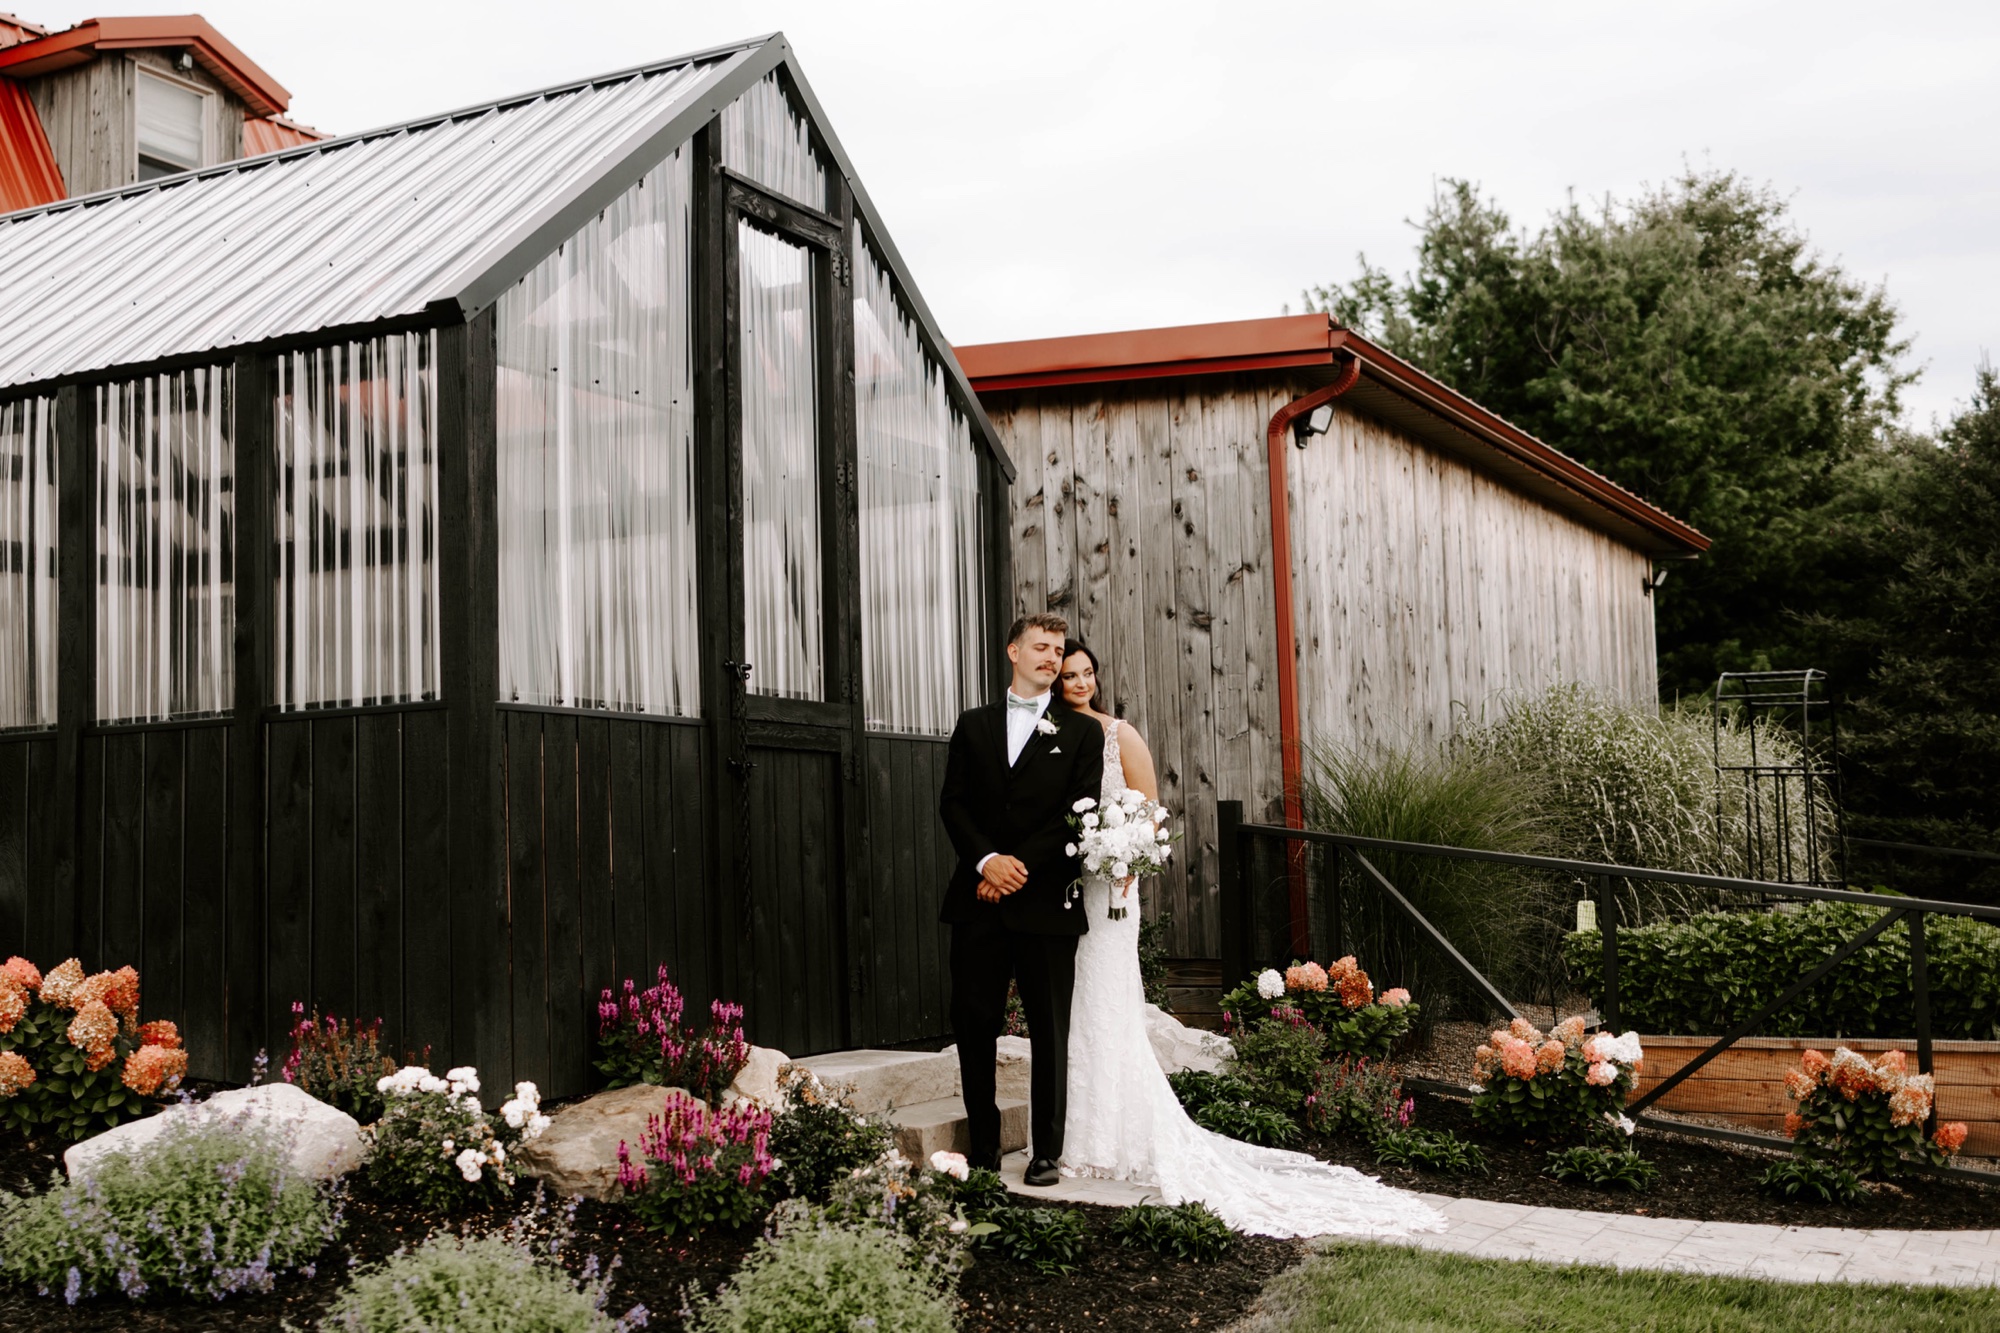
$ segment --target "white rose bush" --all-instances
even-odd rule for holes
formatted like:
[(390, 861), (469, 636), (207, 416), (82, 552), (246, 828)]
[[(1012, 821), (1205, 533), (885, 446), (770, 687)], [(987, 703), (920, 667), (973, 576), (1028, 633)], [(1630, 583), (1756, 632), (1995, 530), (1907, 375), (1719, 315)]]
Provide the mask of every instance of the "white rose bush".
[[(1181, 836), (1169, 829), (1169, 814), (1163, 805), (1129, 789), (1117, 799), (1100, 807), (1097, 799), (1086, 797), (1075, 802), (1068, 820), (1077, 839), (1065, 846), (1066, 855), (1081, 856), (1085, 875), (1099, 875), (1113, 882), (1108, 918), (1122, 920), (1133, 903), (1133, 892), (1137, 879), (1160, 873), (1170, 861), (1173, 843)], [(1072, 885), (1072, 891), (1083, 883), (1081, 878)], [(1074, 906), (1074, 894), (1064, 905)]]
[(412, 1065), (380, 1079), (377, 1085), (386, 1105), (381, 1119), (373, 1128), (365, 1169), (370, 1186), (385, 1196), (411, 1201), (444, 1214), (484, 1202), (505, 1201), (515, 1183), (512, 1152), (544, 1133), (550, 1120), (540, 1112), (540, 1095), (534, 1082), (521, 1081), (496, 1113), (484, 1110), (477, 1070), (468, 1066), (453, 1068), (441, 1076)]

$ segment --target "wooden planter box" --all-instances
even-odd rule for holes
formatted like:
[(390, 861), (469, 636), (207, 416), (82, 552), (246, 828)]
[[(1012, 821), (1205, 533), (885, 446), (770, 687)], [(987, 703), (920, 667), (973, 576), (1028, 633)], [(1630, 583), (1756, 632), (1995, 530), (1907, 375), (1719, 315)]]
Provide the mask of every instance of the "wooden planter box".
[[(1840, 1045), (1872, 1058), (1893, 1048), (1909, 1052), (1914, 1070), (1915, 1041), (1879, 1039), (1745, 1038), (1713, 1059), (1655, 1104), (1660, 1110), (1719, 1117), (1747, 1127), (1782, 1134), (1784, 1117), (1793, 1107), (1784, 1093), (1785, 1072), (1798, 1066), (1804, 1049), (1817, 1049), (1829, 1055)], [(2000, 1156), (2000, 1041), (1938, 1041), (1933, 1048), (1939, 1119), (1965, 1121), (1970, 1132), (1964, 1152), (1984, 1156)], [(1645, 1061), (1632, 1098), (1636, 1099), (1706, 1049), (1716, 1038), (1696, 1036), (1641, 1036)]]

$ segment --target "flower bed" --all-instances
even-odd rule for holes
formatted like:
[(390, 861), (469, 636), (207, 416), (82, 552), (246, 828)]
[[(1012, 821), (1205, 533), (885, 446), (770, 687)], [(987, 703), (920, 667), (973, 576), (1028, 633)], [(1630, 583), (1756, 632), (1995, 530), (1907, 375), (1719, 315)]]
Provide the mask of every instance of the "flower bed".
[[(1716, 1117), (1750, 1128), (1782, 1135), (1786, 1114), (1794, 1109), (1785, 1094), (1785, 1074), (1798, 1066), (1805, 1049), (1831, 1050), (1840, 1045), (1871, 1057), (1896, 1049), (1915, 1055), (1915, 1042), (1880, 1039), (1759, 1037), (1742, 1039), (1700, 1069), (1655, 1104), (1662, 1110)], [(1938, 1118), (1965, 1122), (1970, 1132), (1963, 1152), (1983, 1156), (2000, 1156), (2000, 1104), (1994, 1093), (2000, 1085), (2000, 1042), (1940, 1041), (1933, 1044)], [(1646, 1060), (1632, 1097), (1638, 1099), (1709, 1046), (1716, 1038), (1696, 1036), (1643, 1036)]]

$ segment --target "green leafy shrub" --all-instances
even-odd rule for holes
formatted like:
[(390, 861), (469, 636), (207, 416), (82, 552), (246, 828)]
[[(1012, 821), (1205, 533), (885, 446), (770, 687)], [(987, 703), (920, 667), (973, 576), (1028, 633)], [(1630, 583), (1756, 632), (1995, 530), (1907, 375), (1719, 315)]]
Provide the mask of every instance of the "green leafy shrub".
[(1293, 1116), (1264, 1103), (1257, 1087), (1243, 1078), (1190, 1070), (1169, 1074), (1169, 1082), (1191, 1119), (1198, 1125), (1219, 1134), (1261, 1146), (1288, 1147), (1300, 1139), (1300, 1129)]
[(1488, 1168), (1484, 1153), (1478, 1146), (1450, 1132), (1411, 1127), (1399, 1127), (1387, 1131), (1374, 1140), (1372, 1147), (1378, 1162), (1449, 1175), (1484, 1175)]
[(895, 1234), (880, 1227), (842, 1225), (801, 1219), (780, 1227), (776, 1235), (759, 1241), (729, 1284), (695, 1310), (688, 1326), (700, 1333), (850, 1333), (870, 1327), (884, 1333), (951, 1333), (955, 1326), (955, 1301), (905, 1264), (904, 1242)]
[(1791, 1200), (1855, 1206), (1865, 1201), (1869, 1193), (1860, 1178), (1851, 1171), (1832, 1162), (1794, 1156), (1774, 1163), (1763, 1172), (1756, 1183), (1760, 1191), (1773, 1197)]
[(721, 1000), (711, 1001), (708, 1030), (698, 1034), (683, 1025), (684, 999), (662, 963), (657, 969), (655, 984), (641, 992), (628, 977), (618, 992), (606, 987), (600, 993), (597, 1067), (613, 1088), (643, 1083), (685, 1089), (712, 1108), (747, 1062), (750, 1048), (742, 1028), (743, 1008)]
[(963, 1182), (952, 1180), (950, 1187), (953, 1200), (965, 1217), (976, 1220), (995, 1210), (1010, 1205), (1010, 1192), (997, 1172), (986, 1168), (972, 1168)]
[(1421, 1008), (1410, 1002), (1409, 991), (1399, 988), (1388, 990), (1378, 1000), (1369, 977), (1349, 955), (1324, 968), (1313, 962), (1295, 963), (1283, 973), (1268, 968), (1223, 996), (1222, 1006), (1225, 1033), (1247, 1030), (1287, 1009), (1301, 1013), (1322, 1036), (1322, 1058), (1332, 1060), (1347, 1058), (1387, 1059), (1395, 1045), (1415, 1027)]
[(981, 1245), (1013, 1261), (1026, 1264), (1042, 1275), (1073, 1274), (1082, 1259), (1086, 1243), (1085, 1224), (1081, 1213), (1061, 1208), (1011, 1207), (993, 1214), (989, 1220), (995, 1229), (980, 1240)]
[(840, 1226), (879, 1226), (899, 1235), (905, 1247), (905, 1264), (941, 1291), (953, 1287), (967, 1263), (971, 1244), (995, 1230), (989, 1219), (970, 1220), (961, 1201), (961, 1191), (971, 1186), (971, 1173), (960, 1155), (938, 1152), (928, 1164), (912, 1163), (892, 1149), (875, 1162), (835, 1182), (825, 1205), (814, 1213), (801, 1212), (796, 1201), (781, 1206), (784, 1215), (801, 1224), (815, 1216)]
[(621, 1141), (618, 1151), (620, 1196), (647, 1227), (669, 1235), (697, 1234), (713, 1226), (740, 1230), (758, 1218), (765, 1204), (764, 1185), (775, 1166), (769, 1147), (772, 1115), (749, 1101), (739, 1101), (714, 1112), (678, 1088), (665, 1091), (661, 1114), (651, 1118), (634, 1155), (633, 1146)]
[(472, 1067), (456, 1067), (440, 1077), (418, 1066), (408, 1066), (378, 1081), (386, 1105), (371, 1133), (364, 1171), (368, 1185), (383, 1197), (411, 1201), (439, 1214), (510, 1199), (515, 1181), (512, 1160), (519, 1146), (540, 1136), (550, 1122), (539, 1110), (539, 1094), (533, 1082), (517, 1083), (514, 1094), (496, 1113), (482, 1109), (478, 1073)]
[(1616, 1038), (1605, 1032), (1585, 1038), (1583, 1019), (1572, 1016), (1546, 1035), (1519, 1017), (1475, 1050), (1475, 1074), (1481, 1081), (1473, 1101), (1473, 1119), (1483, 1127), (1513, 1133), (1525, 1139), (1575, 1140), (1618, 1130), (1630, 1131), (1622, 1110), (1643, 1054), (1635, 1031)]
[[(1618, 932), (1620, 1020), (1662, 1035), (1720, 1034), (1752, 1014), (1841, 945), (1877, 921), (1883, 910), (1865, 904), (1814, 902), (1769, 909), (1703, 912), (1685, 920), (1622, 928)], [(1898, 923), (1852, 955), (1759, 1030), (1765, 1036), (1903, 1037), (1913, 1031), (1913, 1000), (1907, 923)], [(2000, 1021), (2000, 928), (1967, 918), (1933, 917), (1925, 923), (1933, 1031), (1938, 1038), (1993, 1039)], [(1602, 937), (1596, 930), (1569, 935), (1564, 951), (1572, 976), (1602, 1003)]]
[(771, 1180), (782, 1194), (824, 1202), (834, 1182), (879, 1159), (890, 1147), (892, 1136), (889, 1126), (859, 1115), (848, 1106), (852, 1085), (824, 1082), (805, 1066), (787, 1066), (782, 1073), (782, 1103), (770, 1129), (769, 1150), (776, 1163)]
[(0, 967), (0, 1122), (29, 1138), (45, 1132), (65, 1142), (79, 1141), (144, 1113), (148, 1099), (172, 1092), (186, 1072), (188, 1057), (172, 1022), (139, 1023), (140, 985), (138, 973), (129, 966), (86, 976), (76, 958), (68, 959), (44, 977), (31, 961), (15, 956)]
[(1193, 1202), (1172, 1207), (1144, 1204), (1123, 1210), (1112, 1224), (1111, 1233), (1125, 1245), (1147, 1249), (1186, 1261), (1205, 1263), (1217, 1261), (1234, 1245), (1235, 1234), (1221, 1218), (1201, 1203)]
[(1321, 1066), (1305, 1105), (1305, 1123), (1317, 1133), (1349, 1135), (1370, 1140), (1394, 1126), (1407, 1123), (1411, 1109), (1403, 1098), (1399, 1074), (1394, 1066), (1364, 1058), (1331, 1061)]
[(283, 1139), (271, 1131), (209, 1114), (175, 1115), (154, 1139), (134, 1150), (104, 1157), (78, 1181), (55, 1180), (48, 1192), (34, 1196), (0, 1195), (0, 1275), (32, 1286), (43, 1295), (61, 1294), (68, 1303), (114, 1290), (135, 1301), (159, 1289), (217, 1301), (241, 1291), (269, 1291), (277, 1275), (306, 1268), (338, 1231), (342, 1216), (335, 1192), (292, 1172)]
[(1636, 1192), (1646, 1192), (1657, 1182), (1659, 1168), (1632, 1149), (1616, 1150), (1592, 1146), (1575, 1146), (1547, 1154), (1544, 1173), (1560, 1181), (1581, 1183), (1604, 1188), (1621, 1188)]
[(1269, 1017), (1238, 1031), (1233, 1039), (1234, 1051), (1228, 1062), (1229, 1072), (1249, 1088), (1253, 1099), (1287, 1115), (1298, 1116), (1312, 1092), (1322, 1060), (1323, 1039), (1319, 1031), (1297, 1010), (1281, 1006)]
[(1843, 1046), (1830, 1058), (1815, 1049), (1803, 1052), (1800, 1068), (1787, 1072), (1786, 1094), (1799, 1108), (1786, 1116), (1785, 1128), (1801, 1155), (1831, 1161), (1860, 1176), (1887, 1179), (1903, 1174), (1915, 1163), (1942, 1165), (1964, 1145), (1968, 1130), (1963, 1122), (1943, 1122), (1927, 1135), (1926, 1125), (1934, 1106), (1934, 1082), (1930, 1075), (1908, 1073), (1906, 1053), (1893, 1049), (1874, 1061)]
[(564, 1211), (552, 1213), (537, 1195), (536, 1205), (499, 1232), (474, 1238), (442, 1232), (354, 1274), (320, 1324), (325, 1333), (584, 1333), (619, 1333), (647, 1326), (650, 1313), (640, 1304), (615, 1320), (604, 1311), (610, 1295), (610, 1273), (601, 1273), (594, 1255), (584, 1261), (581, 1281), (570, 1276), (560, 1264), (573, 1234), (574, 1200)]
[[(379, 1049), (381, 1018), (365, 1025), (355, 1021), (306, 1011), (303, 1002), (293, 1002), (294, 1024), (289, 1036), (293, 1047), (281, 1070), (284, 1081), (295, 1084), (314, 1097), (351, 1115), (363, 1125), (379, 1121), (385, 1105), (379, 1082), (397, 1071), (395, 1059)], [(428, 1047), (422, 1056), (409, 1058), (405, 1064), (413, 1066), (428, 1062)]]

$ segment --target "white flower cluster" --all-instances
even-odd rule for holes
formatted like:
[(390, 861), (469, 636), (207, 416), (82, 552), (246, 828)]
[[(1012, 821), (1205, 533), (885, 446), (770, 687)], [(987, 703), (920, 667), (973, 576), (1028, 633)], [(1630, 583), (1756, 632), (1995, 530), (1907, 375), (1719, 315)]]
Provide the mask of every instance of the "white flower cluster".
[(932, 1169), (962, 1182), (969, 1178), (969, 1165), (966, 1157), (960, 1153), (938, 1150), (931, 1155), (929, 1162)]
[(1259, 974), (1256, 980), (1257, 990), (1260, 997), (1267, 1000), (1277, 1000), (1285, 994), (1285, 984), (1283, 976), (1276, 969), (1266, 969)]
[(1077, 841), (1066, 846), (1066, 855), (1082, 855), (1085, 872), (1118, 879), (1159, 873), (1170, 859), (1172, 836), (1167, 827), (1168, 817), (1164, 806), (1129, 788), (1119, 799), (1099, 808), (1096, 800), (1085, 796), (1072, 806), (1079, 828)]
[(516, 1084), (514, 1097), (500, 1106), (500, 1115), (510, 1127), (521, 1131), (521, 1141), (526, 1142), (536, 1139), (548, 1128), (551, 1119), (539, 1112), (539, 1091), (532, 1081), (523, 1081)]

